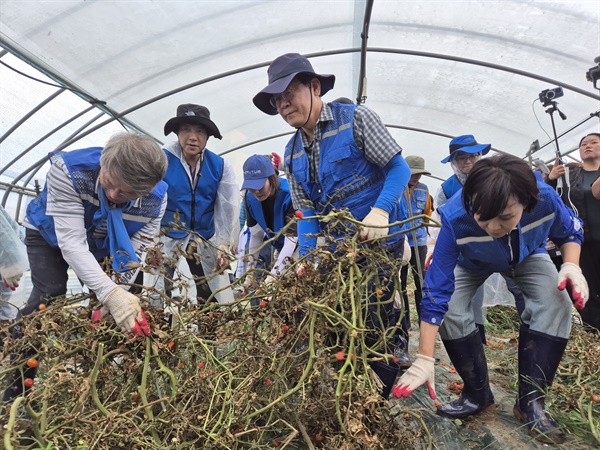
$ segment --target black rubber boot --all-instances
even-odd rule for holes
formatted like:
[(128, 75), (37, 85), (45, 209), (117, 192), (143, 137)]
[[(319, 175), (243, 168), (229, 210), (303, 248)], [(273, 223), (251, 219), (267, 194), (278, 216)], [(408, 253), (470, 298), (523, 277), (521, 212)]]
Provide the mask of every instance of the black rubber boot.
[(515, 417), (526, 423), (529, 430), (529, 434), (544, 443), (559, 444), (566, 440), (566, 436), (561, 431), (558, 425), (545, 410), (545, 396), (552, 383), (555, 374), (566, 347), (568, 339), (551, 336), (540, 332), (530, 330), (527, 326), (522, 324), (520, 330), (518, 352), (519, 381), (518, 398), (513, 410)]
[(487, 341), (486, 337), (485, 328), (484, 324), (476, 324), (477, 330), (479, 331), (481, 340), (483, 345), (485, 346), (487, 345)]
[(397, 376), (400, 370), (399, 366), (392, 362), (388, 364), (384, 362), (380, 361), (375, 362), (371, 363), (371, 367), (376, 374), (381, 380), (383, 384), (383, 386), (381, 394), (383, 398), (387, 400), (394, 384)]
[(460, 398), (438, 407), (437, 414), (452, 418), (461, 418), (476, 414), (492, 407), (496, 407), (493, 395), (490, 388), (489, 383), (487, 364), (479, 330), (476, 329), (473, 333), (463, 338), (452, 340), (442, 340), (447, 352), (453, 364), (464, 383)]

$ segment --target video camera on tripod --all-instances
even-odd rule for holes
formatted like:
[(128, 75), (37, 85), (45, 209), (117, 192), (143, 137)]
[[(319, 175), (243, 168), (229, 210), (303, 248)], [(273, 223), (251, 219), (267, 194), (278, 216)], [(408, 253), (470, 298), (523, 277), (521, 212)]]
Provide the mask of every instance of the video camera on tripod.
[(586, 79), (591, 82), (592, 82), (595, 88), (600, 90), (600, 86), (598, 82), (600, 79), (600, 56), (594, 59), (594, 61), (597, 65), (597, 66), (590, 68), (586, 74)]
[(564, 94), (563, 90), (560, 86), (556, 88), (543, 90), (539, 95), (539, 99), (544, 107), (551, 105), (554, 100), (563, 96)]
[(543, 90), (539, 95), (540, 101), (544, 107), (551, 106), (545, 112), (550, 115), (552, 126), (557, 159), (559, 164), (564, 164), (559, 148), (558, 139), (553, 113), (558, 112), (561, 119), (566, 121), (567, 117), (563, 112), (559, 110), (558, 105), (555, 99), (564, 96), (563, 90), (560, 86), (556, 88)]

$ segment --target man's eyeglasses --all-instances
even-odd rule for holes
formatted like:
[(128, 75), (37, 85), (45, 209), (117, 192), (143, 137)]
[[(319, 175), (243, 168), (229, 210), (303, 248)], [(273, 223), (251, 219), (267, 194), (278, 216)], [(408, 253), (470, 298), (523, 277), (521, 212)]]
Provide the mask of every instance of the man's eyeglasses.
[(464, 163), (468, 161), (468, 160), (472, 161), (476, 161), (480, 158), (481, 154), (479, 153), (476, 153), (472, 154), (468, 154), (455, 157), (456, 162)]
[(295, 95), (296, 91), (298, 87), (303, 85), (301, 82), (293, 86), (288, 87), (283, 93), (277, 94), (272, 95), (269, 101), (271, 105), (275, 108), (279, 109), (280, 105), (281, 105), (282, 101), (291, 102)]

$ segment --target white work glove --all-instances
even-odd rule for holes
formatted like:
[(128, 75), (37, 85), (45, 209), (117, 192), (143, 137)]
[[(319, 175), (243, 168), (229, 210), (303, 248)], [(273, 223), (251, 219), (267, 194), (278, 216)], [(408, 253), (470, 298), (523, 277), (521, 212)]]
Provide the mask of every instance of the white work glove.
[(252, 286), (256, 285), (256, 273), (253, 271), (248, 271), (245, 278), (244, 282), (242, 286), (243, 286), (245, 290), (249, 290)]
[(398, 398), (403, 397), (407, 397), (419, 387), (424, 384), (426, 384), (428, 388), (430, 397), (435, 400), (436, 396), (434, 385), (434, 367), (435, 359), (418, 353), (415, 360), (410, 367), (401, 377), (397, 384), (392, 389), (392, 393)]
[[(362, 221), (363, 227), (360, 233), (360, 236), (362, 240), (372, 239), (385, 236), (389, 233), (389, 227), (385, 227), (389, 224), (389, 214), (382, 209), (373, 207), (371, 211)], [(375, 228), (381, 226), (383, 228)]]
[(21, 273), (14, 276), (8, 277), (2, 277), (2, 280), (5, 287), (9, 288), (14, 291), (19, 286), (19, 282), (22, 277), (23, 273)]
[(232, 260), (234, 259), (229, 244), (223, 243), (218, 245), (217, 254), (217, 264), (220, 269), (225, 269), (229, 267)]
[(272, 283), (276, 280), (276, 277), (270, 274), (268, 275), (267, 275), (262, 283), (262, 285), (266, 287), (267, 286)]
[(141, 308), (138, 297), (132, 294), (120, 287), (116, 287), (108, 294), (104, 301), (104, 305), (109, 311), (116, 323), (120, 327), (125, 331), (139, 334), (150, 335), (150, 330), (146, 317)]
[(579, 310), (583, 309), (589, 297), (589, 290), (587, 282), (580, 268), (574, 263), (567, 262), (562, 264), (558, 276), (558, 290), (564, 290), (568, 284), (571, 288), (572, 296), (575, 308)]

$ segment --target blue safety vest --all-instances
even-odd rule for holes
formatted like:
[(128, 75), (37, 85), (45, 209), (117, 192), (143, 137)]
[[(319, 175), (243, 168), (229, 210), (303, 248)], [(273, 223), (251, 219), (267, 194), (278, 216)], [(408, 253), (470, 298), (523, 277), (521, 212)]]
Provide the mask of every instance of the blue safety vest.
[[(285, 215), (291, 203), (291, 198), (288, 183), (286, 179), (280, 178), (280, 186), (276, 194), (273, 217), (273, 230), (270, 230), (267, 226), (266, 220), (263, 211), (262, 204), (251, 192), (246, 192), (246, 203), (252, 216), (261, 227), (269, 240), (285, 226)], [(271, 244), (279, 251), (284, 247), (285, 235), (280, 235), (276, 241)]]
[[(309, 161), (300, 138), (292, 138), (287, 144), (285, 154), (286, 165), (292, 168), (293, 175), (313, 204), (317, 214), (327, 215), (332, 209), (348, 209), (357, 220), (362, 220), (370, 212), (383, 188), (385, 177), (383, 169), (367, 160), (362, 151), (355, 143), (353, 134), (354, 112), (356, 105), (333, 103), (329, 105), (333, 114), (333, 120), (328, 121), (322, 133), (320, 145), (320, 161), (318, 171), (319, 184), (309, 178)], [(397, 222), (402, 217), (400, 201), (396, 203), (389, 215), (389, 223)], [(399, 240), (401, 236), (396, 236), (386, 241), (390, 244)], [(401, 230), (397, 227), (390, 227), (390, 234)], [(321, 223), (321, 228), (325, 228), (327, 224)], [(291, 148), (295, 141), (295, 148)]]
[[(517, 265), (530, 255), (536, 253), (546, 253), (545, 244), (548, 237), (555, 238), (558, 245), (567, 242), (575, 242), (581, 244), (583, 236), (581, 222), (562, 202), (556, 193), (550, 186), (538, 181), (537, 185), (540, 190), (540, 199), (532, 212), (524, 213), (517, 226), (518, 232), (518, 249), (511, 249), (513, 242), (509, 237), (497, 239), (490, 236), (478, 225), (473, 217), (465, 211), (461, 198), (453, 197), (439, 212), (448, 223), (453, 231), (456, 244), (460, 250), (457, 264), (476, 273), (508, 272), (513, 265)], [(518, 250), (518, 261), (512, 261), (515, 250)]]
[[(103, 229), (100, 233), (94, 223), (94, 215), (99, 209), (100, 202), (97, 190), (97, 181), (100, 169), (101, 146), (83, 149), (66, 152), (60, 151), (49, 153), (49, 159), (52, 164), (59, 159), (63, 160), (69, 172), (74, 188), (81, 198), (84, 209), (84, 224), (86, 228), (89, 248), (96, 258), (100, 259), (109, 256), (109, 251), (105, 228), (106, 220), (102, 224)], [(153, 219), (160, 217), (161, 208), (167, 189), (167, 184), (162, 181), (155, 186), (151, 193), (131, 203), (123, 209), (123, 221), (129, 237), (133, 235)], [(47, 242), (54, 247), (58, 247), (53, 217), (46, 214), (47, 196), (47, 186), (45, 186), (41, 194), (29, 203), (27, 210), (27, 219), (30, 224), (37, 228)]]
[[(409, 191), (407, 187), (401, 200), (405, 209), (407, 210), (410, 216), (414, 216), (422, 214), (426, 206), (429, 196), (429, 191), (427, 186), (422, 183), (417, 183), (412, 190), (412, 194), (410, 197), (410, 202), (411, 210), (408, 210), (408, 201), (407, 196)], [(424, 226), (415, 230), (417, 238), (417, 246), (427, 246), (427, 230)], [(414, 247), (413, 236), (413, 232), (407, 233), (408, 238), (408, 242), (411, 247)], [(423, 219), (419, 219), (411, 222), (410, 227), (420, 226), (423, 222)]]
[[(168, 229), (168, 236), (176, 239), (180, 239), (186, 236), (190, 230), (195, 232), (205, 239), (209, 239), (215, 234), (214, 213), (214, 208), (217, 196), (217, 192), (223, 173), (224, 159), (209, 150), (205, 149), (201, 169), (201, 173), (195, 186), (193, 186), (180, 158), (165, 149), (168, 160), (168, 168), (164, 180), (168, 185), (168, 197), (166, 210), (160, 227)], [(177, 223), (185, 229), (174, 228), (172, 223)], [(178, 220), (176, 220), (175, 214), (178, 214)]]
[(463, 186), (456, 175), (454, 175), (443, 182), (441, 186), (446, 197), (447, 200), (454, 196)]

